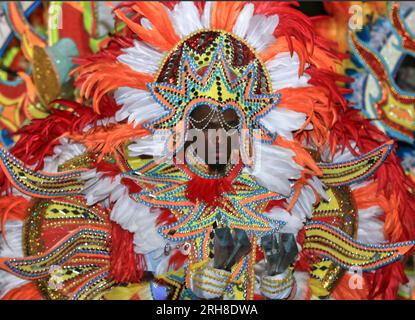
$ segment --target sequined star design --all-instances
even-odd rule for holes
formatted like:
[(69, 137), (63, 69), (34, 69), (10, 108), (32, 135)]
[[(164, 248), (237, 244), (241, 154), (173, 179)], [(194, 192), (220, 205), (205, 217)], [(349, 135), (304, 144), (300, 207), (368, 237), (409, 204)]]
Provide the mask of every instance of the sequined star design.
[(253, 60), (242, 72), (237, 68), (232, 68), (224, 52), (223, 37), (218, 37), (216, 49), (211, 56), (211, 60), (201, 76), (198, 72), (198, 67), (189, 48), (184, 45), (179, 67), (177, 85), (172, 85), (168, 83), (154, 83), (148, 84), (148, 88), (153, 97), (168, 113), (146, 125), (152, 132), (161, 131), (169, 131), (174, 134), (179, 122), (184, 121), (187, 129), (190, 112), (201, 105), (207, 105), (222, 111), (229, 108), (234, 109), (242, 120), (239, 129), (248, 129), (251, 135), (257, 128), (261, 139), (269, 142), (274, 140), (275, 136), (264, 127), (258, 120), (276, 107), (280, 99), (280, 94), (255, 94), (256, 85), (258, 60)]
[(281, 200), (282, 196), (258, 185), (249, 175), (241, 173), (233, 182), (235, 192), (223, 194), (222, 198), (218, 202), (222, 204), (216, 207), (208, 206), (204, 203), (199, 201), (195, 203), (190, 201), (186, 196), (186, 188), (189, 178), (185, 172), (173, 165), (152, 161), (144, 167), (125, 173), (131, 178), (135, 180), (141, 185), (148, 185), (143, 191), (130, 195), (134, 200), (150, 207), (168, 208), (175, 214), (178, 221), (160, 228), (158, 233), (171, 241), (181, 241), (203, 237), (207, 235), (215, 223), (220, 223), (228, 227), (243, 229), (248, 233), (259, 235), (276, 232), (284, 226), (285, 222), (271, 219), (264, 214), (259, 213), (258, 207), (272, 200)]

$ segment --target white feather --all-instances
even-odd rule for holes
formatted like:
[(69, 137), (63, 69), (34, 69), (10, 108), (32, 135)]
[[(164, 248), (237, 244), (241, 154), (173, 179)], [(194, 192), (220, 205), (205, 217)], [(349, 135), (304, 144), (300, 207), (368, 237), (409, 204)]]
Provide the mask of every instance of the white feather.
[(318, 177), (314, 176), (312, 178), (308, 179), (308, 183), (314, 188), (323, 200), (328, 201), (329, 199), (329, 197), (325, 191), (325, 186)]
[[(307, 185), (301, 189), (299, 196), (292, 209), (291, 212), (292, 215), (297, 217), (304, 222), (306, 218), (311, 218), (313, 211), (313, 206), (316, 202), (316, 197), (315, 193), (311, 187)], [(291, 196), (288, 201), (292, 201), (292, 197)]]
[(305, 186), (300, 193), (300, 196), (293, 207), (292, 212), (293, 215), (296, 215), (302, 218), (302, 219), (311, 218), (313, 210), (313, 204), (314, 204), (316, 200), (315, 195), (312, 189), (308, 186)]
[(110, 219), (116, 222), (124, 229), (134, 233), (134, 249), (136, 253), (143, 254), (147, 254), (155, 250), (159, 250), (165, 246), (166, 242), (157, 231), (156, 220), (161, 211), (156, 210), (152, 210), (147, 206), (137, 202), (130, 198), (128, 191), (125, 189), (121, 196), (117, 200), (114, 205), (110, 215)]
[[(298, 87), (304, 87), (308, 86), (308, 82), (311, 76), (305, 73), (299, 77), (299, 70), (300, 62), (297, 53), (294, 53), (292, 57), (289, 52), (286, 52), (277, 54), (273, 59), (266, 62), (265, 64), (269, 73), (272, 84), (272, 87), (274, 91), (289, 87), (295, 88)], [(307, 69), (308, 65), (305, 66)]]
[(99, 126), (106, 127), (111, 124), (115, 124), (117, 121), (116, 122), (115, 117), (109, 117), (101, 119), (96, 122), (96, 126)]
[(252, 168), (251, 173), (256, 179), (259, 184), (268, 189), (286, 196), (290, 195), (291, 189), (291, 179), (297, 179), (301, 177), (301, 171), (303, 168), (297, 164), (295, 162), (292, 158), (294, 156), (294, 152), (290, 150), (277, 146), (255, 142), (255, 147), (256, 157)]
[(295, 271), (293, 275), (294, 275), (295, 280), (296, 284), (296, 292), (293, 298), (293, 300), (304, 300), (306, 297), (309, 290), (309, 281), (310, 277), (308, 272), (303, 272)]
[[(316, 197), (315, 193), (313, 189), (314, 188), (322, 198), (327, 200), (328, 196), (324, 190), (323, 186), (321, 182), (317, 177), (314, 177), (308, 180), (308, 182), (313, 188), (308, 185), (304, 186), (301, 190), (297, 200), (292, 209), (290, 213), (283, 209), (278, 207), (274, 208), (269, 212), (269, 216), (271, 219), (280, 220), (286, 222), (286, 225), (282, 228), (282, 232), (292, 233), (297, 235), (298, 231), (302, 229), (307, 218), (311, 218), (313, 210), (313, 207), (316, 202)], [(290, 202), (293, 196), (292, 196), (287, 200)], [(301, 247), (297, 244), (299, 248)]]
[(146, 270), (150, 272), (154, 272), (154, 274), (157, 270), (157, 267), (161, 264), (163, 259), (167, 258), (168, 261), (170, 259), (170, 255), (165, 255), (164, 252), (164, 248), (160, 247), (161, 248), (152, 251), (146, 254), (145, 253), (146, 266), (147, 266)]
[(140, 22), (143, 27), (149, 30), (151, 30), (153, 28), (151, 22), (146, 18), (144, 17), (140, 19)]
[[(291, 211), (291, 214), (299, 219), (304, 222), (306, 219), (311, 218), (313, 211), (313, 207), (317, 202), (316, 191), (322, 199), (328, 201), (329, 197), (325, 191), (322, 183), (317, 177), (313, 177), (307, 181), (311, 185), (306, 185), (302, 188), (298, 197)], [(288, 202), (292, 201), (292, 195), (288, 200)]]
[[(262, 118), (259, 120), (270, 132), (275, 133), (286, 138), (291, 140), (293, 139), (292, 132), (299, 130), (304, 124), (307, 118), (306, 114), (298, 112), (291, 110), (280, 108), (275, 108), (272, 110)], [(311, 129), (313, 128), (307, 125), (307, 129)]]
[(154, 157), (162, 157), (167, 155), (166, 146), (167, 141), (168, 137), (161, 135), (155, 134), (157, 135), (152, 135), (144, 137), (140, 139), (135, 140), (133, 143), (128, 146), (129, 151), (129, 155), (134, 157), (142, 155), (151, 155)]
[(124, 54), (119, 55), (116, 60), (128, 65), (132, 69), (138, 72), (142, 73), (155, 74), (159, 67), (163, 57), (163, 53), (161, 53), (142, 42), (138, 41), (134, 41), (134, 46), (129, 48), (123, 49)]
[(357, 240), (361, 241), (365, 243), (374, 244), (380, 244), (385, 242), (384, 233), (384, 222), (380, 218), (384, 212), (382, 208), (378, 206), (373, 206), (366, 209), (358, 209), (358, 225)]
[(157, 266), (155, 269), (155, 276), (166, 274), (168, 272), (172, 270), (172, 266), (169, 266), (169, 261), (171, 257), (170, 255), (167, 256), (163, 255), (158, 259), (157, 263), (158, 262)]
[(127, 188), (120, 182), (121, 178), (119, 175), (114, 177), (104, 177), (104, 172), (96, 172), (96, 169), (92, 169), (87, 171), (86, 171), (81, 174), (81, 179), (85, 180), (85, 183), (83, 191), (88, 205), (92, 205), (99, 202), (106, 208), (107, 204), (104, 200), (108, 200), (109, 202), (113, 202), (118, 198), (114, 195), (119, 195), (121, 191)]
[(53, 151), (53, 155), (44, 158), (44, 164), (43, 171), (50, 172), (57, 172), (60, 165), (69, 160), (84, 153), (86, 149), (83, 144), (73, 142), (66, 138), (61, 138), (59, 141), (60, 144), (54, 147)]
[(83, 173), (82, 178), (86, 181), (84, 191), (87, 200), (87, 204), (91, 205), (100, 201), (102, 205), (105, 200), (114, 204), (110, 214), (110, 219), (118, 223), (124, 229), (134, 233), (134, 247), (136, 253), (147, 254), (155, 250), (159, 250), (165, 246), (166, 242), (157, 232), (156, 220), (160, 212), (156, 210), (152, 210), (147, 206), (137, 202), (130, 198), (128, 188), (120, 182), (120, 175), (114, 178), (108, 177), (104, 177), (102, 172), (96, 173), (95, 169)]
[(253, 15), (254, 9), (254, 4), (250, 3), (247, 3), (241, 11), (239, 15), (233, 28), (233, 32), (237, 35), (242, 38), (246, 38), (245, 37), (249, 28), (250, 22)]
[[(32, 201), (32, 197), (29, 195), (22, 192), (14, 187), (11, 187), (11, 192), (9, 193), (15, 196), (20, 196), (24, 198), (29, 201)], [(5, 196), (7, 195), (6, 191), (4, 191), (0, 193), (0, 196)]]
[[(332, 161), (332, 157), (329, 145), (328, 144), (324, 144), (323, 146), (320, 154), (321, 158), (321, 162), (330, 162)], [(315, 151), (317, 151), (317, 148), (314, 146), (310, 144), (304, 144), (305, 146)]]
[[(6, 222), (4, 231), (5, 239), (3, 239), (3, 235), (0, 234), (0, 258), (12, 258), (23, 257), (22, 235), (23, 231), (23, 223), (20, 221), (10, 221)], [(27, 280), (17, 277), (6, 271), (0, 269), (0, 298), (4, 296), (6, 293), (12, 289), (17, 288), (29, 282)]]
[(268, 217), (275, 220), (283, 221), (286, 223), (282, 229), (281, 228), (281, 232), (288, 233), (292, 233), (296, 236), (299, 230), (301, 230), (304, 226), (304, 220), (301, 219), (297, 216), (291, 214), (283, 208), (275, 207), (267, 214), (267, 218)]
[(248, 43), (252, 46), (259, 52), (260, 52), (267, 48), (271, 44), (275, 42), (276, 40), (273, 34), (279, 22), (279, 17), (276, 15), (274, 15), (267, 17), (263, 15), (254, 15), (250, 20), (249, 27), (246, 35), (246, 39)]
[(195, 31), (203, 28), (199, 13), (196, 7), (193, 2), (181, 1), (176, 5), (171, 13), (171, 17), (172, 23), (177, 34), (183, 38)]
[(84, 132), (88, 132), (91, 128), (95, 128), (99, 126), (103, 127), (107, 127), (111, 124), (114, 124), (118, 122), (115, 119), (115, 117), (107, 117), (109, 118), (104, 118), (96, 121), (95, 123), (91, 123), (85, 126), (82, 130)]
[(365, 180), (361, 182), (355, 183), (351, 185), (350, 184), (350, 189), (353, 191), (360, 188), (367, 186), (367, 185), (372, 183), (375, 181), (372, 179), (370, 180)]
[(116, 112), (115, 117), (116, 121), (118, 122), (128, 118), (128, 123), (134, 122), (135, 126), (142, 123), (153, 120), (166, 114), (166, 111), (156, 102), (148, 91), (137, 89), (123, 87), (119, 89), (115, 92), (115, 98), (118, 105), (123, 105), (121, 109)]

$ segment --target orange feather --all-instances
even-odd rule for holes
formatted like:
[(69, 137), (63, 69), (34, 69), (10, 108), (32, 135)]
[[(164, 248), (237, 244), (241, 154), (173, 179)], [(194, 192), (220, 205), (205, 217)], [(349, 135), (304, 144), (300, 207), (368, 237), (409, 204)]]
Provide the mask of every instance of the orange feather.
[(86, 134), (80, 134), (70, 135), (71, 138), (84, 144), (89, 152), (99, 152), (98, 162), (106, 155), (112, 155), (116, 154), (117, 149), (127, 142), (132, 139), (146, 136), (150, 134), (148, 130), (141, 127), (134, 128), (132, 124), (121, 123), (123, 124), (114, 124), (107, 127), (92, 128)]
[(140, 89), (147, 89), (146, 84), (153, 81), (153, 76), (149, 74), (140, 73), (133, 70), (127, 65), (114, 60), (107, 60), (96, 62), (91, 62), (74, 69), (71, 74), (77, 73), (79, 78), (83, 80), (80, 93), (82, 97), (90, 98), (92, 94), (93, 102), (93, 108), (96, 113), (100, 114), (99, 103), (104, 95), (120, 87), (130, 87)]
[(279, 53), (288, 52), (296, 52), (299, 58), (300, 63), (299, 72), (300, 76), (304, 71), (305, 63), (313, 64), (319, 68), (335, 71), (336, 67), (339, 62), (335, 58), (328, 55), (322, 48), (315, 46), (312, 53), (310, 53), (305, 45), (300, 41), (294, 37), (290, 37), (290, 41), (285, 37), (279, 37), (274, 44), (271, 45), (259, 54), (261, 60), (265, 62), (270, 60)]
[(144, 2), (138, 2), (131, 7), (135, 11), (148, 19), (152, 26), (152, 28), (148, 29), (128, 18), (124, 12), (120, 9), (116, 9), (114, 12), (118, 18), (124, 22), (127, 26), (143, 40), (161, 51), (168, 51), (180, 41), (180, 37), (176, 34), (171, 21), (167, 12), (167, 8), (159, 2)]
[(363, 209), (371, 207), (376, 205), (382, 208), (385, 213), (384, 218), (384, 233), (386, 238), (394, 242), (401, 241), (404, 230), (403, 222), (399, 216), (400, 204), (399, 198), (395, 192), (393, 192), (386, 197), (384, 190), (380, 189), (377, 182), (373, 182), (365, 186), (357, 189), (352, 192), (352, 194), (358, 208)]
[(23, 285), (17, 288), (12, 289), (5, 294), (1, 299), (2, 300), (43, 300), (42, 294), (41, 293), (36, 282), (30, 282), (28, 283)]
[(328, 140), (329, 131), (333, 124), (337, 116), (337, 112), (333, 105), (329, 103), (328, 94), (324, 88), (311, 86), (310, 87), (294, 88), (285, 88), (278, 91), (281, 95), (281, 99), (279, 103), (278, 107), (288, 109), (306, 114), (308, 117), (303, 130), (310, 121), (313, 126), (313, 130), (308, 133), (309, 136), (316, 146), (321, 146)]
[[(4, 226), (7, 220), (24, 220), (27, 215), (30, 206), (30, 202), (21, 196), (15, 196), (9, 195), (11, 196), (0, 196), (0, 210), (1, 230), (4, 230)], [(3, 231), (3, 237), (5, 235)]]
[(211, 19), (211, 27), (215, 29), (225, 30), (226, 31), (231, 32), (236, 22), (238, 16), (243, 7), (247, 2), (245, 1), (217, 1), (212, 4)]
[(173, 46), (179, 41), (180, 41), (180, 37), (176, 33), (166, 8), (162, 3), (153, 1), (148, 2), (144, 1), (142, 2), (136, 2), (132, 7), (133, 9), (142, 14), (148, 19), (153, 26), (166, 40), (169, 43)]
[(362, 286), (358, 288), (351, 290), (349, 283), (351, 275), (345, 273), (339, 280), (335, 288), (332, 293), (332, 297), (336, 300), (369, 300), (369, 293), (368, 286), (365, 282), (363, 277), (362, 282)]
[(295, 154), (294, 158), (293, 156), (294, 161), (300, 165), (305, 168), (304, 173), (320, 176), (322, 175), (322, 172), (315, 162), (312, 157), (304, 148), (300, 143), (296, 141), (292, 141), (281, 138), (283, 137), (278, 136), (273, 144), (292, 150)]

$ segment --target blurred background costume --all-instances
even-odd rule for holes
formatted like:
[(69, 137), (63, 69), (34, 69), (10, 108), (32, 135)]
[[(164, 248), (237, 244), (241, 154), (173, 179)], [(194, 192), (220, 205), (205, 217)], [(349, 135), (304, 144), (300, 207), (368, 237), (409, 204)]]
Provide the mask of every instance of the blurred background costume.
[[(399, 285), (407, 281), (403, 269), (403, 261), (413, 248), (415, 236), (413, 181), (405, 174), (395, 153), (394, 142), (345, 99), (353, 90), (338, 83), (350, 83), (350, 78), (339, 74), (337, 68), (345, 55), (334, 50), (334, 44), (318, 34), (313, 21), (288, 3), (264, 2), (125, 2), (107, 10), (104, 3), (64, 3), (62, 25), (51, 19), (35, 28), (20, 3), (5, 3), (4, 14), (20, 45), (13, 50), (8, 45), (2, 61), (6, 69), (0, 93), (4, 109), (14, 113), (14, 119), (4, 114), (3, 147), (0, 152), (2, 195), (0, 199), (2, 238), (0, 246), (0, 297), (7, 299), (395, 299)], [(237, 161), (232, 161), (228, 151), (224, 167), (213, 166), (196, 152), (188, 137), (193, 128), (204, 137), (213, 124), (238, 136)], [(17, 69), (10, 61), (25, 62), (26, 70)]]
[[(349, 54), (349, 58), (344, 60), (339, 71), (351, 77), (354, 81), (346, 86), (354, 90), (346, 96), (354, 108), (361, 110), (365, 117), (371, 120), (374, 125), (396, 141), (398, 155), (402, 160), (402, 165), (405, 172), (411, 179), (415, 180), (415, 145), (414, 141), (415, 119), (415, 26), (415, 6), (413, 2), (366, 2), (353, 1), (347, 2), (324, 3), (324, 10), (328, 15), (315, 18), (315, 23), (319, 33), (334, 40), (338, 41), (339, 51)], [(413, 277), (415, 271), (413, 257), (407, 261), (407, 273)]]

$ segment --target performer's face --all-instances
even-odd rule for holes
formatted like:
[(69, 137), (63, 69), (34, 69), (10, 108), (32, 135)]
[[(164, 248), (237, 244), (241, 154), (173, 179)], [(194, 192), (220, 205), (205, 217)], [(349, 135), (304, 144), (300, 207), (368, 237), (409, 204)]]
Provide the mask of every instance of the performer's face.
[[(210, 107), (206, 105), (202, 105), (192, 111), (190, 116), (192, 120), (190, 124), (190, 129), (197, 129), (203, 131), (205, 151), (204, 154), (206, 164), (208, 164), (209, 168), (212, 173), (220, 173), (226, 170), (226, 166), (230, 163), (232, 153), (237, 153), (239, 156), (239, 131), (238, 127), (240, 119), (237, 113), (232, 109), (227, 109), (222, 112), (216, 112)], [(216, 153), (213, 158), (212, 153)], [(209, 152), (211, 155), (209, 158)]]

